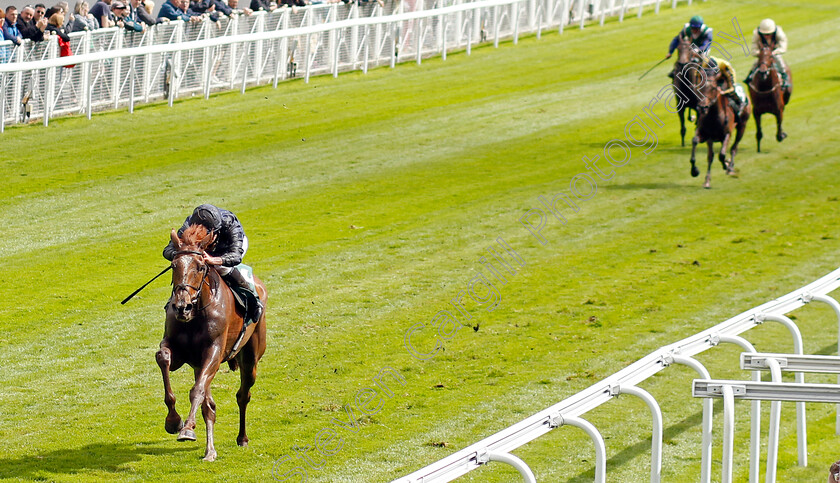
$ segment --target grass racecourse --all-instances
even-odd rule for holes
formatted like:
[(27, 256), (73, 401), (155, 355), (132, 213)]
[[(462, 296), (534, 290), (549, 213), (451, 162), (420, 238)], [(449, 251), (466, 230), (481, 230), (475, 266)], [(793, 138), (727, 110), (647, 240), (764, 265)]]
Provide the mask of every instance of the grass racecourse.
[[(7, 129), (2, 140), (0, 322), (0, 481), (266, 481), (304, 466), (310, 482), (383, 482), (407, 474), (560, 401), (657, 349), (810, 282), (840, 266), (840, 86), (839, 1), (700, 2), (624, 20), (535, 36), (424, 62), (268, 87), (140, 108), (132, 115), (123, 111)], [(268, 286), (268, 350), (263, 358), (249, 411), (250, 448), (236, 447), (238, 374), (223, 368), (212, 385), (218, 408), (215, 463), (203, 463), (204, 423), (199, 419), (197, 443), (180, 443), (164, 431), (163, 389), (154, 354), (161, 338), (168, 281), (160, 279), (123, 307), (118, 302), (166, 266), (160, 250), (193, 207), (208, 201), (237, 212), (251, 240), (246, 260)], [(764, 152), (756, 153), (752, 119), (736, 159), (741, 176), (729, 179), (716, 163), (710, 191), (689, 175), (689, 147), (680, 147), (677, 118), (658, 104), (657, 146), (648, 154), (633, 146), (630, 162), (614, 169), (602, 159), (605, 142), (623, 138), (625, 127), (669, 81), (664, 64), (640, 81), (636, 79), (664, 55), (672, 35), (695, 13), (718, 31), (732, 33), (733, 16), (747, 36), (763, 17), (773, 17), (787, 32), (795, 89), (784, 120), (789, 139), (777, 144), (774, 124), (765, 116)], [(663, 481), (698, 481), (701, 403), (691, 397), (692, 370), (672, 367), (641, 385), (661, 402), (665, 431)], [(497, 299), (477, 289), (485, 304), (463, 298), (470, 320), (429, 361), (412, 358), (403, 343), (406, 330), (444, 310), (478, 273), (495, 281), (479, 260), (499, 236), (527, 263), (503, 285), (496, 281)], [(650, 412), (639, 399), (624, 396), (585, 415), (606, 437), (608, 481), (648, 481), (650, 460)], [(832, 407), (808, 404), (809, 466), (797, 467), (793, 404), (784, 404), (778, 481), (824, 482), (828, 467), (840, 457)], [(582, 430), (563, 426), (515, 452), (546, 482), (592, 481), (594, 449)], [(542, 245), (518, 220), (543, 197), (569, 192), (570, 179), (586, 170), (581, 157), (595, 157), (607, 175), (576, 213), (565, 209), (566, 224), (547, 218)], [(836, 354), (837, 319), (827, 306), (807, 306), (793, 314), (803, 333), (806, 353)], [(372, 416), (357, 411), (355, 397), (385, 367), (395, 368), (405, 380)], [(719, 347), (698, 357), (717, 378), (749, 378), (738, 367), (738, 348)], [(790, 352), (791, 339), (781, 324), (764, 324), (744, 334), (762, 352)], [(736, 481), (746, 481), (748, 466), (748, 403), (737, 403)], [(507, 465), (492, 464), (461, 478), (465, 481), (509, 482), (519, 478)], [(185, 415), (192, 373), (184, 368), (173, 374), (179, 412)], [(722, 405), (716, 404), (713, 476), (720, 479)], [(315, 455), (316, 436), (326, 427), (337, 431), (329, 456)], [(737, 45), (716, 37), (733, 55), (740, 80), (752, 63)], [(423, 330), (413, 340), (424, 352), (434, 347), (433, 330)], [(770, 404), (764, 404), (764, 450)], [(832, 377), (808, 376), (811, 382), (832, 382)], [(354, 409), (354, 425), (349, 424), (346, 405)]]

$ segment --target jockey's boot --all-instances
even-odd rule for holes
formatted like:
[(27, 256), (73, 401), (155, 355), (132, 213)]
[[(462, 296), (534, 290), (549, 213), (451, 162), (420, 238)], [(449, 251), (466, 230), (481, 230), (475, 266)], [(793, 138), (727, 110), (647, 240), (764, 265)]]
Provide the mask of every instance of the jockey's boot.
[(250, 317), (245, 316), (256, 322), (259, 321), (262, 315), (264, 308), (257, 292), (256, 291), (252, 280), (248, 280), (238, 268), (233, 268), (228, 275), (224, 277), (225, 281), (230, 285), (240, 287), (253, 294), (253, 297), (256, 302), (254, 307), (248, 307)]
[(673, 79), (675, 74), (674, 75), (674, 70), (672, 70), (666, 75), (670, 78)]

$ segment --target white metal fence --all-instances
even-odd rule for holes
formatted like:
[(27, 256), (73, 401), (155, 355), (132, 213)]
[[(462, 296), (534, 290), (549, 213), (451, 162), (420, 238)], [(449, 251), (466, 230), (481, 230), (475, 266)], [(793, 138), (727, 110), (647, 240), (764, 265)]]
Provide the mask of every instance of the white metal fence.
[(456, 50), (470, 50), (472, 44), (510, 38), (516, 41), (521, 32), (537, 32), (573, 24), (583, 29), (585, 21), (600, 21), (609, 16), (623, 16), (631, 8), (641, 15), (645, 6), (653, 6), (658, 13), (661, 0), (402, 0), (395, 4), (363, 3), (315, 5), (299, 9), (284, 8), (273, 11), (186, 24), (180, 21), (157, 25), (139, 34), (115, 28), (70, 34), (73, 56), (60, 57), (56, 39), (17, 46), (8, 41), (0, 42), (0, 133), (7, 123), (19, 123), (41, 118), (46, 125), (52, 116), (83, 113), (90, 117), (92, 111), (128, 107), (132, 112), (135, 103), (174, 98), (238, 88), (244, 92), (246, 86), (273, 83), (292, 77), (328, 74), (412, 61)]
[[(642, 398), (651, 410), (654, 419), (651, 456), (651, 482), (659, 482), (662, 464), (662, 418), (658, 403), (652, 396), (637, 385), (673, 364), (682, 364), (693, 368), (703, 380), (711, 380), (708, 370), (693, 357), (722, 343), (735, 343), (749, 353), (756, 353), (755, 349), (741, 334), (765, 322), (781, 323), (792, 334), (794, 354), (803, 355), (803, 343), (799, 329), (791, 319), (784, 315), (811, 302), (819, 302), (829, 305), (840, 319), (840, 304), (828, 294), (840, 287), (840, 268), (814, 282), (777, 299), (755, 307), (708, 329), (675, 343), (663, 347), (616, 373), (580, 392), (522, 421), (426, 467), (393, 481), (397, 483), (415, 483), (448, 482), (491, 461), (503, 462), (514, 466), (527, 482), (537, 481), (526, 463), (509, 453), (559, 426), (568, 425), (581, 428), (590, 436), (595, 446), (595, 481), (603, 483), (606, 479), (606, 455), (604, 439), (593, 425), (583, 419), (583, 415), (622, 394), (630, 394)], [(712, 419), (712, 399), (703, 399), (702, 446), (700, 481), (706, 483), (711, 480)], [(759, 482), (760, 414), (760, 401), (752, 401), (750, 455), (750, 482)], [(767, 482), (774, 483), (778, 436), (778, 407), (771, 411), (770, 441), (768, 445)], [(796, 410), (799, 466), (807, 466), (807, 438), (804, 402), (796, 402)], [(731, 481), (731, 465), (723, 464), (723, 482)], [(804, 370), (794, 371), (797, 385), (804, 383)], [(836, 431), (840, 435), (840, 408), (837, 409)], [(731, 443), (724, 451), (724, 464), (728, 453), (731, 464)], [(760, 381), (760, 374), (755, 370), (752, 380)], [(835, 394), (840, 392), (839, 384), (832, 388)], [(838, 332), (838, 350), (840, 350), (840, 332)]]

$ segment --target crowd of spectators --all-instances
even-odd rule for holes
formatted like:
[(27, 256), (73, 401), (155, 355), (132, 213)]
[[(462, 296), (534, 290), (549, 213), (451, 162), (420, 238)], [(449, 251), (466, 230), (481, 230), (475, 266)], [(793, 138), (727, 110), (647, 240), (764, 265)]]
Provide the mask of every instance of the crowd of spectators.
[[(76, 0), (72, 12), (67, 1), (60, 1), (48, 9), (44, 4), (27, 5), (19, 11), (14, 5), (0, 11), (3, 40), (8, 40), (19, 46), (26, 39), (35, 42), (41, 42), (55, 36), (65, 39), (70, 32), (89, 31), (104, 28), (118, 27), (133, 32), (143, 32), (150, 26), (160, 23), (180, 20), (190, 23), (198, 22), (205, 18), (216, 21), (225, 16), (251, 15), (255, 11), (269, 12), (286, 7), (295, 8), (318, 3), (343, 3), (376, 1), (381, 4), (383, 0), (250, 0), (249, 8), (239, 7), (239, 0), (165, 0), (156, 18), (153, 14), (155, 5), (152, 0), (110, 0), (90, 0), (93, 5), (84, 0)], [(9, 51), (0, 47), (0, 62), (6, 62)]]

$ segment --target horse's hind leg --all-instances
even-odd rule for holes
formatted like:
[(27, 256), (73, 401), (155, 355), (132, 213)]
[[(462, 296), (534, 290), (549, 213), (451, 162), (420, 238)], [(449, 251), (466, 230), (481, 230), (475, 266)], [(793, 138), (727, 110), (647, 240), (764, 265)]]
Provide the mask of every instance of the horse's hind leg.
[[(246, 433), (246, 414), (247, 406), (251, 398), (251, 394), (250, 390), (255, 383), (257, 375), (257, 366), (258, 362), (264, 353), (266, 346), (266, 332), (265, 311), (262, 317), (252, 335), (237, 357), (240, 367), (240, 375), (241, 385), (236, 395), (238, 404), (240, 411), (240, 424), (239, 433), (237, 437), (237, 444), (240, 446), (248, 446), (249, 439)], [(265, 304), (265, 296), (262, 297)]]
[[(161, 370), (164, 384), (165, 395), (164, 400), (168, 410), (168, 414), (165, 421), (165, 428), (168, 433), (173, 434), (178, 433), (184, 426), (182, 419), (175, 409), (176, 398), (171, 388), (170, 377), (170, 369), (172, 365), (172, 356), (170, 348), (162, 341), (160, 350), (156, 354), (156, 360)], [(180, 366), (179, 363), (173, 370)]]
[(253, 386), (255, 382), (257, 373), (256, 368), (256, 362), (252, 356), (252, 351), (248, 351), (251, 353), (244, 356), (251, 360), (244, 360), (241, 362), (240, 371), (241, 384), (236, 396), (239, 409), (240, 420), (239, 433), (237, 437), (237, 444), (240, 446), (248, 446), (249, 439), (246, 433), (246, 414), (247, 406), (251, 398), (251, 394), (250, 390)]
[(214, 445), (214, 426), (216, 418), (216, 404), (212, 397), (209, 386), (208, 388), (202, 406), (202, 414), (205, 422), (207, 434), (206, 435), (206, 448), (204, 460), (207, 461), (215, 461), (217, 454)]
[(742, 114), (737, 118), (735, 139), (730, 150), (730, 162), (727, 170), (727, 174), (735, 175), (735, 157), (737, 153), (739, 144), (745, 132), (750, 115), (749, 111), (749, 106), (747, 106)]

